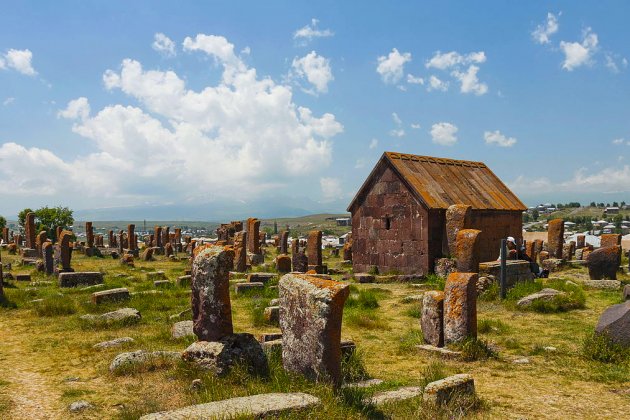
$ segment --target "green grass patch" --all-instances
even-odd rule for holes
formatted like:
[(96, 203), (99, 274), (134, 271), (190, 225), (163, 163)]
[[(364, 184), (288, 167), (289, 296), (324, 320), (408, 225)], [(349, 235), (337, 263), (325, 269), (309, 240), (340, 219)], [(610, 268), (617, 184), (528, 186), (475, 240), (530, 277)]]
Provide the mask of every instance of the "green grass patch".
[(510, 329), (508, 325), (502, 321), (497, 319), (482, 319), (478, 321), (478, 333), (483, 334), (504, 334), (510, 331)]
[(452, 346), (455, 349), (461, 351), (463, 360), (468, 362), (472, 361), (485, 360), (491, 358), (495, 358), (498, 356), (496, 352), (489, 347), (487, 341), (470, 337), (465, 340), (461, 343)]
[(77, 312), (77, 306), (74, 300), (68, 297), (58, 296), (52, 296), (40, 302), (37, 302), (34, 309), (38, 316), (43, 317), (48, 317), (72, 315)]
[(399, 353), (405, 353), (415, 351), (415, 346), (418, 345), (424, 344), (424, 340), (423, 335), (421, 331), (416, 329), (410, 329), (403, 335), (399, 339)]
[(604, 334), (591, 333), (583, 339), (581, 352), (583, 357), (589, 360), (603, 363), (622, 364), (630, 362), (630, 349), (619, 344), (613, 342), (608, 335)]

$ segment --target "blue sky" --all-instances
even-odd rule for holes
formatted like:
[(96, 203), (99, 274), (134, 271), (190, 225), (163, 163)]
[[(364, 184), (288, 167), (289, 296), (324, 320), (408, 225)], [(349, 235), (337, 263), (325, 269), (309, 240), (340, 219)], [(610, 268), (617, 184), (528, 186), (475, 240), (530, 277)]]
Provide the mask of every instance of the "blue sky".
[(59, 2), (3, 2), (0, 18), (0, 195), (0, 213), (12, 215), (24, 207), (62, 204), (77, 209), (123, 206), (239, 201), (245, 206), (262, 197), (310, 197), (321, 208), (343, 210), (384, 150), (483, 161), (529, 205), (542, 201), (630, 201), (630, 124), (628, 62), (630, 55), (627, 2), (176, 2)]

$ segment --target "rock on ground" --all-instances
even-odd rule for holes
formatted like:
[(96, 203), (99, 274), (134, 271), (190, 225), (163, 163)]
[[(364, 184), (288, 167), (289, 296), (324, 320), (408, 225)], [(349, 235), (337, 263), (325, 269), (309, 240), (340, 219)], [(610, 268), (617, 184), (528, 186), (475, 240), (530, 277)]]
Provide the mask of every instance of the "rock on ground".
[(250, 373), (262, 376), (268, 375), (268, 366), (267, 359), (260, 344), (253, 335), (246, 333), (232, 334), (224, 337), (220, 340), (215, 342), (199, 341), (192, 344), (182, 353), (182, 358), (186, 361), (197, 365), (204, 369), (210, 370), (217, 375), (222, 375), (227, 374), (233, 365), (237, 363), (246, 366)]
[(374, 405), (378, 406), (382, 405), (386, 403), (400, 401), (409, 399), (414, 398), (420, 396), (422, 392), (421, 388), (417, 387), (403, 387), (396, 390), (378, 392), (373, 395), (371, 401)]
[(598, 334), (606, 334), (613, 342), (630, 348), (630, 300), (623, 303), (614, 305), (613, 305), (605, 310), (600, 317), (597, 325), (594, 331)]
[(118, 310), (98, 315), (92, 314), (87, 314), (80, 317), (80, 319), (90, 322), (137, 322), (141, 320), (141, 315), (139, 311), (135, 309), (131, 308), (123, 308)]
[(171, 411), (155, 413), (143, 416), (140, 420), (209, 419), (221, 419), (237, 417), (259, 417), (276, 416), (287, 412), (308, 409), (320, 404), (319, 398), (303, 393), (269, 393), (228, 399), (209, 403), (190, 406)]
[(133, 342), (134, 342), (134, 339), (130, 337), (123, 337), (115, 339), (98, 343), (93, 346), (93, 348), (99, 349), (115, 347), (126, 343)]
[(424, 389), (423, 400), (439, 405), (448, 404), (453, 397), (464, 396), (471, 396), (475, 394), (475, 388), (474, 381), (471, 375), (465, 374), (458, 374), (440, 380), (429, 383)]
[(526, 307), (532, 305), (536, 301), (550, 301), (556, 296), (567, 294), (565, 293), (554, 289), (548, 288), (544, 288), (538, 292), (524, 297), (517, 302), (517, 306), (522, 307)]
[(72, 412), (78, 412), (94, 407), (87, 401), (83, 400), (79, 400), (74, 402), (70, 404), (69, 409)]
[(163, 351), (158, 351), (148, 352), (143, 350), (139, 350), (134, 352), (129, 352), (118, 354), (113, 360), (110, 365), (110, 372), (115, 373), (121, 373), (124, 369), (138, 367), (153, 361), (161, 360), (164, 361), (176, 361), (181, 360), (181, 355), (179, 352)]
[(187, 320), (185, 321), (181, 321), (174, 324), (171, 330), (171, 334), (173, 339), (177, 339), (189, 336), (194, 336), (193, 325), (194, 324), (192, 320)]

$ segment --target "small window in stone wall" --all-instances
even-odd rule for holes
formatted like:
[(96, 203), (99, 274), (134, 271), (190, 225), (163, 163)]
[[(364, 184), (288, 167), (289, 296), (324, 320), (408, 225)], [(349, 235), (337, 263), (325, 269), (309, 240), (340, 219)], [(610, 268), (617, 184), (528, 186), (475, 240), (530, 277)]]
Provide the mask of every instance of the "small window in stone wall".
[(390, 216), (386, 216), (385, 219), (385, 228), (386, 230), (390, 230), (391, 226), (391, 218)]

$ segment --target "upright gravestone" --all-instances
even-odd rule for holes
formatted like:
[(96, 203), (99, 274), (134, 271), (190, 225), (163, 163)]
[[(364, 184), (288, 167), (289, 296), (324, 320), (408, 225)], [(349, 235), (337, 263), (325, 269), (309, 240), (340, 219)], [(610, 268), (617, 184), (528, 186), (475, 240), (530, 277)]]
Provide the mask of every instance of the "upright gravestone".
[(341, 383), (341, 332), (343, 308), (349, 293), (349, 285), (331, 280), (324, 280), (306, 275), (286, 274), (279, 283), (280, 328), (282, 332), (282, 359), (284, 368), (288, 371), (300, 373), (312, 380), (326, 379), (337, 385)]
[(60, 258), (59, 258), (62, 268), (57, 270), (59, 273), (64, 272), (72, 272), (74, 271), (71, 266), (71, 256), (72, 250), (70, 246), (70, 242), (72, 237), (72, 232), (68, 231), (62, 231), (59, 242), (59, 252)]
[(3, 273), (3, 269), (1, 253), (0, 254), (0, 300), (4, 298), (3, 283), (3, 277), (4, 279)]
[(175, 246), (176, 252), (182, 252), (182, 242), (181, 228), (175, 228)]
[(444, 327), (443, 323), (444, 303), (444, 292), (440, 291), (428, 291), (423, 295), (421, 317), (421, 325), (424, 341), (427, 343), (437, 347), (444, 347)]
[(170, 227), (168, 226), (166, 226), (162, 228), (162, 246), (166, 246), (167, 243), (170, 242)]
[(9, 228), (5, 227), (4, 227), (2, 231), (2, 239), (5, 244), (8, 244), (10, 241), (10, 235)]
[(548, 222), (548, 249), (549, 257), (552, 258), (561, 259), (563, 255), (564, 233), (564, 221), (561, 219), (555, 219)]
[(42, 246), (42, 257), (44, 265), (44, 272), (48, 275), (53, 275), (54, 271), (53, 246), (52, 242), (46, 241)]
[(474, 273), (451, 273), (448, 277), (445, 285), (444, 298), (444, 338), (445, 344), (456, 343), (461, 342), (467, 338), (471, 337), (476, 338), (477, 334), (477, 315), (476, 302), (477, 292), (476, 287), (478, 275)]
[(621, 246), (621, 236), (623, 235), (617, 234), (602, 234), (600, 238), (600, 247), (603, 248), (615, 246)]
[(319, 274), (323, 274), (322, 253), (322, 232), (317, 230), (315, 231), (310, 231), (308, 235), (307, 246), (308, 270), (313, 270)]
[(34, 212), (28, 212), (25, 219), (25, 224), (26, 248), (31, 249), (35, 249), (36, 245), (35, 216)]
[(617, 271), (620, 265), (621, 247), (616, 245), (604, 248), (599, 248), (589, 253), (586, 258), (590, 280), (601, 280), (603, 279), (616, 280)]
[(234, 259), (235, 271), (240, 272), (245, 272), (247, 268), (247, 252), (246, 248), (247, 240), (247, 232), (240, 231), (235, 233), (234, 242), (234, 252), (235, 254)]
[(129, 253), (133, 254), (137, 254), (137, 241), (133, 240), (135, 239), (135, 224), (128, 224), (127, 231), (127, 238), (131, 238), (131, 240), (128, 239), (128, 247)]
[(42, 247), (45, 242), (46, 242), (47, 238), (47, 231), (43, 230), (37, 234), (35, 244), (35, 248), (37, 252), (38, 257), (42, 257)]
[(117, 241), (118, 252), (121, 257), (124, 253), (124, 234), (123, 230), (120, 230), (117, 236)]
[(288, 254), (288, 242), (289, 232), (285, 230), (281, 232), (280, 237), (280, 242), (279, 249), (280, 247), (279, 253), (282, 254)]
[(93, 226), (92, 222), (86, 222), (85, 225), (86, 238), (87, 244), (86, 243), (87, 248), (93, 248), (94, 246), (94, 235)]
[(200, 341), (217, 341), (233, 332), (230, 297), (229, 292), (229, 272), (233, 267), (234, 254), (232, 248), (215, 246), (204, 246), (197, 250), (194, 257), (192, 267), (192, 297), (193, 331)]
[(62, 231), (63, 231), (63, 227), (61, 226), (57, 226), (55, 232), (55, 243), (58, 243), (60, 239)]
[(291, 247), (292, 251), (292, 266), (294, 271), (305, 273), (308, 269), (308, 258), (304, 248), (300, 242), (297, 238), (292, 241)]
[(247, 246), (248, 252), (255, 255), (260, 254), (260, 231), (259, 233), (260, 225), (260, 220), (253, 218), (248, 218), (247, 223)]
[(113, 230), (109, 230), (108, 233), (108, 244), (109, 248), (115, 248), (116, 246), (116, 244), (114, 232)]
[(342, 257), (344, 261), (352, 261), (352, 235), (349, 233), (346, 238), (346, 240), (343, 246), (342, 251)]
[(580, 249), (585, 247), (585, 236), (584, 234), (580, 234), (576, 236), (576, 249)]
[(457, 272), (476, 273), (479, 271), (479, 236), (481, 232), (480, 230), (470, 229), (460, 229), (457, 234), (455, 248), (455, 255), (457, 262)]
[(457, 234), (461, 229), (465, 229), (470, 223), (471, 205), (455, 204), (449, 207), (446, 211), (446, 231), (448, 247), (448, 251), (451, 256), (456, 256), (456, 248)]

